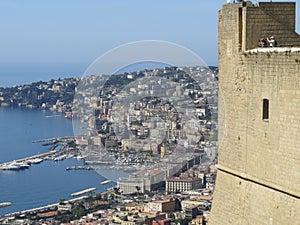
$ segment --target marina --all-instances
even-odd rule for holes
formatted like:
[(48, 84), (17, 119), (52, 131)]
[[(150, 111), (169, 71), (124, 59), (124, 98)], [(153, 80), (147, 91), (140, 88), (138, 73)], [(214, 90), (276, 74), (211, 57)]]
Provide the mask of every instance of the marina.
[(41, 162), (47, 157), (53, 156), (53, 155), (57, 154), (57, 151), (53, 150), (45, 153), (35, 155), (21, 159), (11, 161), (0, 164), (0, 170), (20, 170), (29, 168), (31, 164), (36, 164)]
[[(27, 169), (33, 164), (37, 164), (42, 162), (45, 160), (61, 161), (67, 158), (69, 158), (77, 156), (77, 150), (74, 149), (69, 147), (69, 143), (73, 143), (71, 142), (74, 141), (74, 137), (70, 136), (66, 136), (64, 137), (52, 138), (48, 139), (36, 140), (32, 141), (32, 143), (44, 143), (41, 145), (45, 146), (49, 146), (52, 145), (46, 153), (38, 154), (28, 157), (21, 159), (11, 161), (0, 164), (0, 171), (12, 170), (16, 171), (20, 170)], [(61, 147), (57, 150), (55, 149), (59, 146)]]
[[(0, 107), (0, 120), (2, 129), (0, 142), (1, 146), (0, 150), (1, 154), (0, 165), (37, 158), (43, 159), (35, 162), (42, 161), (38, 164), (34, 164), (35, 160), (31, 162), (31, 166), (27, 169), (7, 170), (0, 170), (0, 183), (1, 197), (0, 202), (11, 202), (12, 205), (0, 208), (0, 216), (16, 212), (21, 212), (28, 209), (41, 207), (45, 205), (50, 205), (56, 202), (61, 198), (68, 200), (71, 198), (70, 194), (90, 187), (97, 187), (100, 193), (108, 187), (98, 184), (106, 178), (103, 178), (93, 170), (85, 170), (67, 171), (66, 168), (76, 166), (86, 166), (82, 160), (78, 160), (70, 155), (79, 156), (79, 154), (68, 146), (61, 150), (59, 146), (56, 150), (57, 153), (48, 151), (51, 146), (43, 146), (42, 144), (48, 142), (43, 140), (58, 138), (59, 137), (69, 137), (74, 139), (72, 126), (72, 122), (64, 118), (63, 114), (59, 117), (46, 119), (44, 115), (51, 115), (55, 112), (47, 111), (30, 110), (15, 108), (15, 109)], [(67, 155), (66, 159), (59, 161), (52, 160), (59, 155)], [(69, 141), (64, 138), (60, 145), (62, 146)], [(31, 140), (41, 140), (37, 143), (33, 144)]]

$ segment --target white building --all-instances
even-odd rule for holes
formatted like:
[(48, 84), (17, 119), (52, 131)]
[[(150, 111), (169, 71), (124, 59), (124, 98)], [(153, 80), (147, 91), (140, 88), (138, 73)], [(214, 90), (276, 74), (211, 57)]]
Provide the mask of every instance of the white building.
[(140, 178), (119, 178), (117, 182), (117, 186), (120, 188), (120, 192), (123, 194), (131, 194), (139, 192), (140, 193), (144, 193), (145, 191), (145, 187), (144, 180)]

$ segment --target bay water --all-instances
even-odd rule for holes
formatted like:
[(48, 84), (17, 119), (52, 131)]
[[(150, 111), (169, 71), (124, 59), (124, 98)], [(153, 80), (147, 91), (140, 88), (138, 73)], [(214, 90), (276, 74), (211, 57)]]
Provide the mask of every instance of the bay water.
[[(103, 185), (99, 183), (106, 179), (93, 170), (77, 170), (66, 171), (67, 167), (84, 164), (83, 160), (69, 159), (57, 162), (51, 161), (45, 161), (39, 164), (32, 165), (29, 169), (18, 171), (0, 171), (0, 202), (12, 202), (11, 206), (0, 209), (0, 215), (42, 206), (58, 202), (60, 198), (71, 199), (70, 194), (84, 189), (93, 187), (97, 188), (96, 192), (101, 192), (114, 185), (114, 183), (110, 183)], [(22, 158), (40, 153), (47, 152), (48, 148), (39, 143), (32, 143), (33, 140), (47, 139), (49, 138), (67, 136), (73, 136), (72, 121), (65, 119), (63, 114), (51, 111), (33, 110), (28, 109), (0, 107), (0, 163)]]

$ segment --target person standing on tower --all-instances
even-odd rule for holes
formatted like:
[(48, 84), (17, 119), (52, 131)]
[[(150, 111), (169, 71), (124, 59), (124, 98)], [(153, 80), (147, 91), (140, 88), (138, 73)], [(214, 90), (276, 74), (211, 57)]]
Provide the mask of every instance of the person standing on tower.
[(272, 47), (276, 47), (277, 46), (277, 42), (274, 37), (274, 36), (269, 37), (271, 38), (267, 38), (268, 43), (269, 41), (269, 46)]

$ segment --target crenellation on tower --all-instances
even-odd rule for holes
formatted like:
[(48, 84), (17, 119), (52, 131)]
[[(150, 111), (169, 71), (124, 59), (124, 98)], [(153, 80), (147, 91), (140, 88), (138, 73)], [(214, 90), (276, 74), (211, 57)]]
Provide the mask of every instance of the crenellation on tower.
[[(222, 10), (219, 12), (219, 38), (221, 37), (226, 39), (234, 45), (233, 51), (240, 50), (248, 50), (257, 47), (258, 41), (261, 38), (266, 38), (271, 36), (275, 36), (277, 41), (280, 45), (291, 46), (300, 46), (300, 40), (299, 36), (295, 31), (295, 19), (296, 21), (295, 12), (296, 9), (295, 2), (261, 2), (254, 4), (248, 1), (240, 3), (224, 5)], [(219, 39), (220, 43), (222, 46), (222, 39)], [(221, 19), (226, 16), (226, 21)], [(224, 30), (220, 29), (220, 28), (224, 28)], [(229, 55), (231, 53), (227, 51)], [(224, 26), (225, 22), (227, 25)]]
[[(234, 4), (225, 4), (219, 14), (219, 90), (224, 103), (219, 105), (219, 110), (225, 111), (225, 118), (219, 118), (220, 123), (225, 125), (222, 140), (219, 144), (218, 171), (210, 224), (230, 225), (235, 224), (243, 225), (250, 224), (270, 224), (274, 225), (289, 224), (293, 225), (300, 220), (300, 207), (300, 85), (300, 37), (295, 31), (295, 2), (266, 2), (254, 4), (248, 1)], [(274, 36), (278, 42), (279, 47), (258, 48), (258, 38)]]

